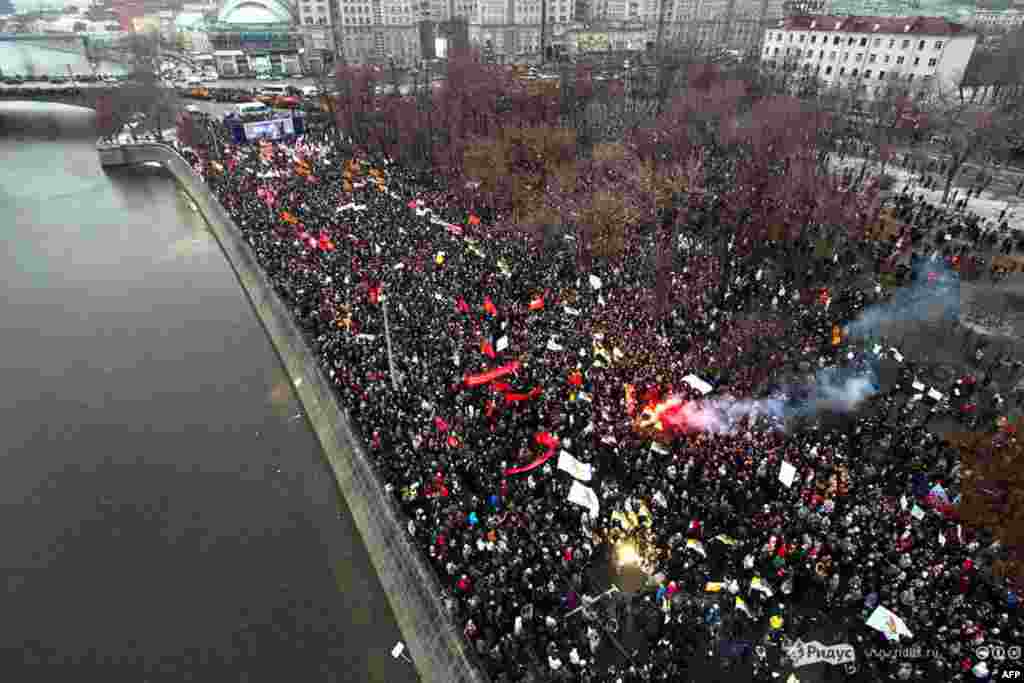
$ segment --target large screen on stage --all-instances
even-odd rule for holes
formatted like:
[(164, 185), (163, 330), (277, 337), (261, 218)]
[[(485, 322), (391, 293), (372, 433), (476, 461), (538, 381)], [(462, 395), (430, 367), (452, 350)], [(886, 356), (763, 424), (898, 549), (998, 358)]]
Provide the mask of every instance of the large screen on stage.
[(293, 119), (289, 117), (264, 121), (249, 122), (244, 124), (245, 136), (247, 141), (252, 142), (263, 139), (270, 140), (277, 140), (287, 136), (291, 136), (295, 134)]

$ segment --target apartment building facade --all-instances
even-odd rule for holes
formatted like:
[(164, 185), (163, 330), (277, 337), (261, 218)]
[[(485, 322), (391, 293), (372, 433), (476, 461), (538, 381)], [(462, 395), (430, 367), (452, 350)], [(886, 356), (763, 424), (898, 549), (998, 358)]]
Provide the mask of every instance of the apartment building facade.
[(964, 26), (936, 17), (839, 17), (824, 15), (788, 17), (765, 31), (761, 59), (769, 68), (790, 70), (809, 77), (814, 76), (826, 85), (850, 88), (866, 97), (873, 97), (891, 88), (909, 92), (925, 92), (929, 90), (954, 88), (960, 83), (978, 38)]

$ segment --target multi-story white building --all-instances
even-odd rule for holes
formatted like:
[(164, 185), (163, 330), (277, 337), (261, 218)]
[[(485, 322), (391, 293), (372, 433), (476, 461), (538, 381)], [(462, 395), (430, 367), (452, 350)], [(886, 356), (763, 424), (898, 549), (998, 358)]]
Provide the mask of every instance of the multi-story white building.
[(972, 22), (978, 29), (993, 28), (1012, 29), (1024, 25), (1024, 12), (1014, 9), (1002, 10), (978, 9), (973, 13)]
[(960, 24), (936, 17), (839, 17), (824, 15), (787, 17), (765, 31), (761, 59), (770, 68), (781, 68), (816, 77), (827, 85), (851, 87), (865, 96), (872, 96), (892, 87), (908, 92), (939, 88), (945, 91), (960, 84), (978, 38)]
[(407, 0), (328, 0), (339, 3), (334, 13), (337, 23), (334, 31), (345, 59), (351, 63), (369, 63), (407, 65), (415, 64), (421, 58), (420, 43), (420, 24), (425, 16), (419, 1)]
[(334, 31), (339, 0), (298, 0), (294, 3), (298, 13), (299, 25), (303, 39), (305, 68), (309, 73), (318, 74), (330, 67), (329, 63), (336, 50), (336, 42)]
[[(663, 40), (667, 44), (684, 44), (703, 47), (718, 46), (722, 48), (745, 50), (757, 49), (765, 28), (776, 23), (785, 16), (785, 0), (665, 0), (665, 25), (663, 29)], [(658, 11), (655, 10), (655, 24), (658, 20)]]

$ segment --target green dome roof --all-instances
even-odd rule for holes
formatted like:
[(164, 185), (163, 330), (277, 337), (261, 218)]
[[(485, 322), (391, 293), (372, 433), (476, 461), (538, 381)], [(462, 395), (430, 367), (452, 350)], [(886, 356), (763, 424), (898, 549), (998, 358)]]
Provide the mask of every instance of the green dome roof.
[(277, 24), (292, 23), (292, 14), (284, 0), (228, 0), (218, 14), (217, 22), (224, 24)]

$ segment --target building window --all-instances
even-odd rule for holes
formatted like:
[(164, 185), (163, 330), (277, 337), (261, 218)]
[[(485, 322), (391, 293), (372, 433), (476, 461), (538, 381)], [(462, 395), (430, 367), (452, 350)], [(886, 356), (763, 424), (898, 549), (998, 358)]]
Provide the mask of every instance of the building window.
[(889, 63), (891, 58), (890, 55), (886, 54), (883, 59), (884, 63)]
[(914, 59), (913, 66), (919, 66), (920, 62), (920, 58), (918, 57)]
[(779, 52), (779, 48), (777, 47), (775, 47), (773, 52), (773, 56), (777, 56)]
[(856, 57), (856, 61), (859, 62), (863, 60), (863, 53), (857, 53)]
[(871, 74), (872, 74), (871, 70), (865, 70), (862, 76), (866, 79), (871, 78)]
[(885, 74), (887, 72), (883, 71), (879, 71), (878, 74), (878, 80), (884, 80)]
[(898, 56), (896, 62), (897, 65), (903, 65), (904, 63), (905, 57), (903, 56)]
[(919, 50), (924, 50), (926, 41), (922, 40), (919, 42), (918, 49)]
[(891, 50), (895, 45), (895, 39), (890, 39), (888, 46)]
[(858, 76), (858, 69), (854, 68), (851, 73), (851, 76), (855, 78), (856, 77)]
[(910, 45), (910, 41), (905, 39), (902, 43), (902, 49), (907, 50), (905, 49), (909, 49)]
[(915, 74), (912, 73), (908, 74), (907, 79), (908, 82), (912, 82), (914, 79), (914, 75)]
[(802, 43), (804, 42), (805, 36), (802, 34), (800, 34), (799, 37), (799, 42)]
[(839, 38), (838, 36), (833, 39), (833, 45), (839, 45), (840, 43), (840, 36)]
[(810, 39), (810, 43), (813, 44), (817, 43), (816, 42), (816, 38), (818, 37), (812, 35)]
[(852, 37), (851, 36), (848, 40), (847, 44), (848, 46), (852, 46), (856, 40)]
[(818, 59), (820, 60), (824, 58), (824, 52), (823, 50), (819, 50)]
[(877, 54), (873, 53), (869, 55), (869, 63), (875, 63), (877, 59)]
[(874, 47), (879, 47), (881, 43), (881, 39), (879, 38), (875, 38), (873, 44)]
[(848, 62), (849, 60), (850, 53), (848, 52), (844, 52), (842, 61), (844, 62)]
[(939, 50), (941, 49), (943, 45), (943, 41), (936, 41), (934, 47), (935, 50)]
[(831, 75), (833, 67), (831, 66), (827, 66), (825, 70), (825, 74), (827, 75)]
[(841, 76), (843, 76), (845, 72), (845, 67), (840, 67), (838, 75)]
[(835, 61), (836, 59), (837, 54), (835, 51), (831, 51), (829, 57), (830, 61)]
[(863, 47), (867, 45), (867, 38), (861, 38), (860, 42), (860, 46)]
[(928, 66), (930, 67), (934, 67), (937, 65), (937, 61), (939, 61), (935, 58), (930, 58), (928, 62)]

